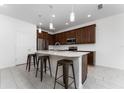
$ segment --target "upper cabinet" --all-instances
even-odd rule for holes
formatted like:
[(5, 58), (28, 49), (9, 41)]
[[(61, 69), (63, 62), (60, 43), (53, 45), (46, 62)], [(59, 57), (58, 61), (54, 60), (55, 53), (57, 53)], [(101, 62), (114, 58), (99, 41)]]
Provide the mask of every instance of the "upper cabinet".
[(82, 42), (82, 35), (83, 37), (82, 33), (82, 29), (77, 29), (75, 30), (76, 34), (75, 32), (76, 40), (77, 45), (78, 44), (81, 44)]
[(70, 30), (72, 31), (67, 31), (65, 36), (67, 37), (65, 38), (75, 38), (77, 36), (75, 35), (76, 31), (74, 30)]
[(48, 39), (49, 45), (54, 45), (55, 42), (54, 39), (56, 37), (52, 36), (54, 35), (48, 34)]
[(39, 33), (37, 31), (37, 37), (43, 39), (48, 40), (48, 32), (41, 31), (43, 32)]
[(76, 40), (76, 44), (92, 44), (96, 42), (96, 37), (95, 33), (96, 35), (95, 31), (96, 25), (94, 24), (92, 25), (91, 25), (80, 28), (69, 31), (64, 32), (57, 34), (55, 34), (55, 40), (56, 38), (55, 42), (60, 42), (60, 44), (63, 44), (61, 45), (66, 44), (67, 44), (67, 39), (70, 38), (75, 38)]
[(81, 33), (81, 37), (80, 35), (81, 41), (80, 40), (81, 44), (90, 44), (95, 43), (96, 39), (95, 38), (95, 25), (89, 25), (91, 26), (87, 26), (80, 29)]
[(96, 28), (95, 30), (96, 26), (94, 23), (93, 25), (91, 25), (87, 26), (72, 30), (64, 32), (58, 33), (53, 35), (46, 33), (48, 32), (43, 32), (40, 34), (38, 34), (39, 39), (40, 38), (47, 39), (49, 41), (49, 45), (54, 45), (56, 41), (57, 42), (60, 42), (61, 45), (66, 45), (67, 43), (67, 39), (70, 38), (75, 38), (76, 40), (76, 44), (94, 44), (96, 41)]

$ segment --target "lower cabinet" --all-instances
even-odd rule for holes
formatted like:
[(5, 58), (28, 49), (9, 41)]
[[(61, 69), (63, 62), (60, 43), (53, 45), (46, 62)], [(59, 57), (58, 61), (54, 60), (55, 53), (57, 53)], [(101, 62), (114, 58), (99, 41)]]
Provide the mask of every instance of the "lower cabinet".
[(80, 52), (89, 52), (89, 54), (87, 54), (87, 64), (93, 66), (95, 65), (95, 57), (96, 59), (95, 55), (96, 57), (96, 52), (94, 51), (77, 51)]
[[(87, 77), (88, 69), (88, 65), (94, 66), (95, 64), (95, 51), (89, 51), (90, 53), (86, 55), (85, 54), (82, 58), (82, 85), (84, 83)], [(89, 52), (87, 51), (79, 51), (82, 52)]]
[(84, 55), (82, 58), (82, 85), (84, 83), (87, 77), (88, 70), (87, 59), (87, 55)]

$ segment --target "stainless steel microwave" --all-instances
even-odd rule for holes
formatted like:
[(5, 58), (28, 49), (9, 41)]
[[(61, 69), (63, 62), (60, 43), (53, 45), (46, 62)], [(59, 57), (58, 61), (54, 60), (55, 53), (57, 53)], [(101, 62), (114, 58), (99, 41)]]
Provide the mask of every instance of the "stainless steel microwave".
[(67, 38), (67, 44), (76, 44), (76, 38)]

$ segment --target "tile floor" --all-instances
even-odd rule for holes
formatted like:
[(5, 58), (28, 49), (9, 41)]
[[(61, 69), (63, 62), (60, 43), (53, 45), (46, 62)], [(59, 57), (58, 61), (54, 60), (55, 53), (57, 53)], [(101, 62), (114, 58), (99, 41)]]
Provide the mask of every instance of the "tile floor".
[[(17, 66), (4, 69), (1, 69), (0, 72), (0, 88), (3, 89), (53, 89), (54, 79), (55, 78), (51, 78), (48, 74), (44, 75), (42, 83), (40, 81), (40, 73), (39, 73), (37, 78), (35, 78), (35, 70), (33, 69), (31, 69), (31, 72), (29, 72), (25, 71), (25, 65), (20, 65), (22, 66)], [(97, 66), (93, 67), (89, 67), (88, 70), (88, 76), (86, 82), (84, 84), (83, 88), (86, 89), (117, 89), (124, 88), (124, 71), (122, 70), (115, 69), (103, 67)], [(63, 89), (61, 88), (64, 88), (57, 84), (56, 88)]]

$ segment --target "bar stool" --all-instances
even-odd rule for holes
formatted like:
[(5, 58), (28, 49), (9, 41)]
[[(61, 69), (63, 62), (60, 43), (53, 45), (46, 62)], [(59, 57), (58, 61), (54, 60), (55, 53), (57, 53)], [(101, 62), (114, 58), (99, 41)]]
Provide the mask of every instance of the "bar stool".
[[(55, 76), (54, 88), (55, 90), (56, 83), (57, 83), (63, 86), (64, 87), (66, 88), (64, 89), (68, 89), (68, 87), (74, 82), (75, 89), (76, 89), (76, 85), (75, 76), (74, 70), (73, 61), (71, 60), (64, 59), (57, 61), (56, 73)], [(57, 78), (58, 68), (59, 66), (63, 66), (63, 75), (62, 75), (58, 77)], [(72, 68), (73, 77), (72, 77), (68, 75), (69, 73), (69, 66), (73, 67)], [(57, 80), (60, 78), (63, 77), (63, 84), (62, 84)], [(69, 85), (68, 83), (68, 78), (72, 78), (73, 80)]]
[(33, 54), (28, 54), (27, 59), (26, 69), (26, 71), (28, 67), (28, 72), (30, 72), (31, 64), (31, 59), (33, 58), (34, 67), (35, 67), (36, 59), (36, 54), (35, 53)]
[(39, 68), (39, 64), (40, 62), (41, 75), (41, 81), (42, 83), (43, 75), (43, 66), (44, 64), (44, 69), (46, 74), (47, 62), (48, 59), (49, 68), (51, 77), (52, 77), (52, 73), (51, 68), (50, 60), (49, 56), (38, 56), (37, 66), (36, 71), (36, 76), (35, 74), (36, 78), (38, 73)]

